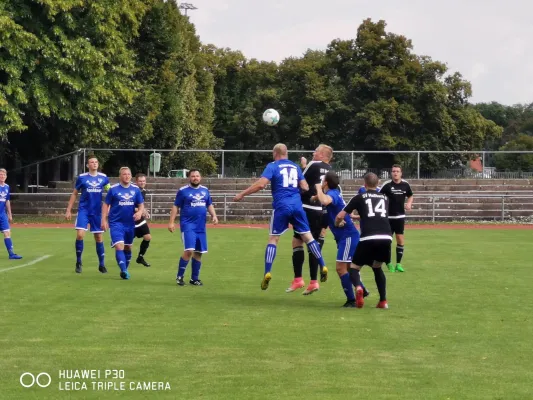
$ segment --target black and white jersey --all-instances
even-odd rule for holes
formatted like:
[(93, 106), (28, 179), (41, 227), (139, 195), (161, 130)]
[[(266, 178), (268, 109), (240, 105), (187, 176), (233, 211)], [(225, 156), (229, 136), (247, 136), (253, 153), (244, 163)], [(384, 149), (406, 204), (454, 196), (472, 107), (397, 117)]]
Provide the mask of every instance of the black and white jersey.
[[(141, 216), (141, 218), (137, 221), (135, 221), (135, 227), (138, 227), (143, 225), (147, 222), (146, 221), (144, 217), (145, 216)], [(146, 199), (145, 195), (146, 196), (147, 191), (148, 190), (139, 188), (140, 191), (143, 198), (144, 201)]]
[(360, 241), (376, 239), (381, 239), (392, 240), (392, 236), (390, 224), (388, 218), (388, 214), (389, 200), (387, 196), (375, 190), (368, 190), (367, 192), (354, 196), (343, 210), (350, 215), (356, 209), (360, 217), (360, 222), (361, 234)]
[(398, 184), (391, 180), (384, 183), (384, 184), (379, 192), (386, 195), (389, 199), (389, 208), (388, 210), (390, 219), (398, 219), (405, 218), (405, 206), (404, 206), (406, 198), (413, 196), (413, 193), (409, 184), (407, 181), (402, 180)]
[(307, 209), (312, 209), (322, 211), (323, 209), (322, 205), (318, 202), (312, 202), (311, 197), (316, 195), (316, 189), (315, 185), (323, 182), (324, 176), (333, 168), (328, 164), (321, 161), (310, 161), (307, 165), (303, 172), (304, 177), (309, 186), (309, 191), (302, 194), (301, 198), (302, 198), (303, 207)]

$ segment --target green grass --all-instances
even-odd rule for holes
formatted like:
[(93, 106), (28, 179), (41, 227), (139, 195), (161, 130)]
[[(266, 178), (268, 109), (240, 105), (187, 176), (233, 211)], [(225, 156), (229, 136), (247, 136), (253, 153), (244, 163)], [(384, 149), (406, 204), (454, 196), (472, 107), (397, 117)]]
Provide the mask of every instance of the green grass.
[[(372, 293), (363, 309), (342, 309), (343, 293), (330, 261), (330, 279), (312, 296), (284, 292), (292, 277), (290, 235), (283, 236), (273, 270), (273, 279), (268, 291), (260, 291), (266, 229), (218, 229), (209, 231), (210, 253), (206, 255), (202, 275), (205, 287), (177, 287), (174, 280), (177, 262), (182, 248), (178, 235), (159, 229), (153, 232), (154, 239), (147, 256), (153, 267), (145, 268), (132, 263), (130, 281), (120, 280), (107, 234), (106, 243), (108, 275), (97, 273), (93, 238), (85, 241), (84, 272), (80, 276), (74, 273), (73, 229), (15, 229), (13, 234), (16, 250), (26, 258), (16, 262), (0, 259), (0, 270), (47, 255), (52, 257), (31, 266), (0, 273), (0, 399), (104, 399), (108, 398), (229, 399), (425, 399), (530, 399), (533, 379), (532, 268), (530, 264), (531, 231), (408, 230), (403, 274), (387, 272), (390, 310), (376, 310), (377, 296), (372, 272), (366, 268), (361, 275)], [(93, 391), (88, 379), (88, 391), (59, 391), (58, 371), (74, 369), (124, 369), (127, 390), (131, 381), (169, 381), (172, 391)], [(21, 388), (18, 377), (24, 372), (49, 372), (54, 380), (49, 388)], [(325, 253), (327, 261), (335, 260), (334, 241), (328, 236)]]

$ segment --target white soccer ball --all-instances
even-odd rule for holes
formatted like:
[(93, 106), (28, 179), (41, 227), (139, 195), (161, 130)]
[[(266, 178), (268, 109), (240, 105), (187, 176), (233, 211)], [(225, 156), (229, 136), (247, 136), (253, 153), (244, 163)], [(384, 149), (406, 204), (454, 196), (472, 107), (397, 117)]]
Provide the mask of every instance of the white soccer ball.
[(270, 126), (274, 126), (279, 122), (280, 118), (279, 114), (276, 110), (272, 109), (267, 109), (263, 114), (263, 120), (266, 124)]

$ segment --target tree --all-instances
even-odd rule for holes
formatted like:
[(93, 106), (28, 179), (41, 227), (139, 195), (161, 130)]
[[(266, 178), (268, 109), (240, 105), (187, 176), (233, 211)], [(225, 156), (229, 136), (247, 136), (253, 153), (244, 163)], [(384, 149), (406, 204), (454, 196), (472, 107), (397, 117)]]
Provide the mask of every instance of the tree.
[[(524, 171), (533, 172), (533, 154), (517, 154), (511, 153), (509, 154), (496, 154), (494, 160), (496, 168), (500, 171)], [(499, 149), (503, 151), (533, 151), (533, 136), (522, 134), (515, 139), (507, 143)]]

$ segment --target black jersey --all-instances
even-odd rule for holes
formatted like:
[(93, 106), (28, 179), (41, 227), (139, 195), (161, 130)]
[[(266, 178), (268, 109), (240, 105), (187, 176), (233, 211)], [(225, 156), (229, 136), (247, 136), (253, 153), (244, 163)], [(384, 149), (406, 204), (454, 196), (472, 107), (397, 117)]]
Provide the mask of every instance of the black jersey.
[(343, 210), (350, 215), (356, 209), (360, 217), (360, 222), (361, 234), (360, 241), (375, 239), (387, 239), (392, 241), (392, 235), (388, 217), (388, 211), (389, 201), (387, 196), (375, 190), (368, 190), (367, 192), (354, 196)]
[(309, 186), (309, 191), (302, 194), (302, 199), (303, 207), (309, 209), (313, 209), (321, 211), (324, 209), (319, 202), (312, 202), (311, 197), (316, 195), (316, 189), (315, 185), (323, 182), (324, 176), (333, 168), (328, 164), (321, 161), (310, 161), (307, 165), (303, 172), (304, 177)]
[(388, 210), (390, 219), (396, 219), (405, 218), (405, 199), (414, 195), (409, 184), (407, 181), (401, 180), (401, 182), (397, 183), (390, 181), (385, 182), (380, 191), (382, 193), (386, 195), (389, 199), (389, 208)]
[[(142, 215), (140, 219), (137, 221), (135, 221), (135, 226), (137, 227), (144, 224), (146, 222), (144, 216)], [(144, 189), (139, 188), (144, 201), (146, 199), (146, 195), (147, 191), (148, 190)]]

